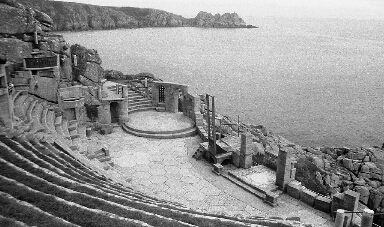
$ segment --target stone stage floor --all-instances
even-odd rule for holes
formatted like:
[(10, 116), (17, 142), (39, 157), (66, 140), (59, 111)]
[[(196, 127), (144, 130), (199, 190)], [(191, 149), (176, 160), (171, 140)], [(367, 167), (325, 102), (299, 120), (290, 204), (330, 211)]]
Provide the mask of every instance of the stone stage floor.
[(223, 213), (229, 215), (254, 216), (263, 216), (300, 217), (303, 223), (312, 224), (317, 227), (332, 227), (333, 223), (330, 215), (316, 210), (301, 202), (285, 194), (280, 195), (278, 207), (271, 207), (255, 196), (243, 190), (226, 179), (213, 173), (211, 164), (204, 161), (197, 161), (191, 157), (202, 142), (198, 136), (175, 139), (153, 139), (138, 137), (126, 133), (119, 127), (113, 129), (113, 133), (109, 135), (103, 135), (96, 134), (89, 138), (90, 149), (104, 147), (110, 150), (110, 155), (118, 170), (122, 173), (122, 177), (135, 189), (160, 198), (178, 202), (197, 210), (214, 213)]
[(129, 127), (143, 131), (161, 132), (168, 131), (173, 131), (185, 129), (194, 126), (194, 122), (189, 118), (185, 116), (181, 112), (177, 113), (164, 112), (150, 111), (143, 111), (141, 112), (136, 112), (129, 114), (129, 121), (125, 124)]

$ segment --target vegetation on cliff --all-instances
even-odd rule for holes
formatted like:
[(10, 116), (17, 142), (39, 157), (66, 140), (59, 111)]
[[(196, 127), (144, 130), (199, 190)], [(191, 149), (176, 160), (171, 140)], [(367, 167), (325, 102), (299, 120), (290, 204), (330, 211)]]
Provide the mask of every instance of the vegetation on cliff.
[(247, 26), (245, 22), (235, 13), (227, 13), (222, 15), (218, 14), (214, 15), (205, 12), (201, 12), (194, 18), (185, 18), (181, 16), (161, 10), (145, 8), (125, 7), (115, 7), (99, 6), (68, 2), (41, 0), (17, 0), (22, 4), (36, 9), (48, 15), (52, 18), (54, 23), (53, 30), (60, 31), (85, 30), (90, 30), (126, 28), (157, 27), (214, 27), (231, 28), (254, 27), (252, 26)]

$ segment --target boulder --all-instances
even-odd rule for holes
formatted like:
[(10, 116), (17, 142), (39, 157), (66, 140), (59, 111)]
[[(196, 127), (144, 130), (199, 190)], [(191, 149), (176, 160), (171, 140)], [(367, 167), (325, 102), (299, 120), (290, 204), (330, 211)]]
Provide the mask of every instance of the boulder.
[(379, 190), (375, 189), (374, 189), (370, 191), (369, 201), (368, 202), (368, 206), (369, 208), (374, 210), (375, 209), (379, 207), (383, 198), (383, 196), (380, 192)]
[(364, 186), (366, 183), (364, 179), (362, 178), (356, 178), (354, 182), (355, 185)]
[(324, 169), (324, 163), (323, 159), (322, 159), (318, 157), (313, 157), (313, 162), (318, 168), (323, 169)]
[(104, 71), (102, 67), (98, 64), (91, 62), (87, 62), (85, 66), (85, 69), (83, 73), (83, 76), (92, 81), (96, 83), (100, 82), (104, 77)]
[(36, 31), (35, 22), (36, 22), (34, 18), (33, 17), (32, 11), (25, 8), (23, 9), (0, 3), (0, 29), (1, 33), (10, 34), (17, 34), (32, 33)]
[(105, 73), (105, 78), (108, 79), (124, 79), (124, 76), (122, 72), (115, 70), (106, 70)]
[(316, 180), (321, 183), (323, 183), (323, 179), (321, 174), (319, 173), (321, 172), (316, 171), (315, 177), (316, 175)]
[(370, 196), (370, 192), (367, 187), (363, 186), (357, 186), (354, 188), (354, 192), (355, 191), (359, 193), (360, 193), (360, 197), (359, 199), (362, 203), (367, 204)]
[(342, 161), (344, 167), (348, 169), (349, 170), (353, 171), (354, 169), (352, 159), (346, 158), (345, 157)]
[(7, 60), (13, 62), (22, 62), (24, 58), (29, 57), (31, 57), (30, 53), (32, 52), (32, 43), (24, 42), (20, 40), (13, 38), (0, 38), (0, 53), (7, 53), (6, 56)]

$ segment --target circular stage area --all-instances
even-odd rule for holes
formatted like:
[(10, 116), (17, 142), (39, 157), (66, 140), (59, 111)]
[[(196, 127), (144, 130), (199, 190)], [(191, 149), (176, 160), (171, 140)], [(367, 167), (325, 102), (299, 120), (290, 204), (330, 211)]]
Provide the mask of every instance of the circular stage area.
[(183, 115), (182, 113), (159, 112), (152, 110), (148, 111), (136, 112), (129, 114), (129, 120), (123, 125), (123, 129), (127, 132), (134, 135), (144, 137), (150, 138), (167, 139), (171, 139), (185, 137), (194, 135), (196, 133), (196, 129), (193, 121), (189, 118)]

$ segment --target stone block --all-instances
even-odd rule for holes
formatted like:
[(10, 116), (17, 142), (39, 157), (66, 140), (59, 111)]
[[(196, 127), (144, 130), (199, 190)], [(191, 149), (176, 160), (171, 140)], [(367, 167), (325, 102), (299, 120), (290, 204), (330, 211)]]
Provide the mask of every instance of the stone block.
[(267, 191), (266, 196), (264, 200), (264, 202), (274, 207), (278, 205), (277, 202), (278, 195), (270, 192), (268, 192)]
[(248, 133), (244, 133), (246, 134), (241, 134), (241, 144), (240, 153), (243, 155), (249, 155), (253, 154), (254, 150), (253, 147), (252, 138), (253, 138), (252, 134)]
[(233, 152), (232, 155), (232, 162), (236, 167), (240, 168), (240, 153), (238, 152)]
[(254, 153), (257, 154), (263, 154), (265, 153), (264, 146), (260, 143), (255, 142), (253, 143), (254, 149)]
[(300, 195), (303, 188), (300, 182), (296, 181), (294, 181), (290, 182), (287, 186), (287, 194), (293, 197), (293, 198), (300, 199)]
[(330, 213), (331, 209), (331, 205), (332, 201), (330, 198), (327, 198), (322, 196), (318, 196), (315, 198), (315, 202), (314, 205), (315, 209), (328, 213)]
[(359, 201), (360, 194), (357, 192), (350, 190), (349, 190), (344, 193), (344, 209), (351, 211), (355, 211), (357, 209)]
[(344, 158), (342, 162), (343, 162), (343, 166), (349, 170), (353, 170), (354, 169), (352, 159), (346, 158)]
[(104, 135), (111, 134), (112, 132), (113, 127), (110, 125), (102, 125), (100, 129), (100, 134)]
[(303, 189), (301, 192), (300, 196), (300, 200), (309, 205), (313, 207), (314, 205), (315, 199), (318, 195), (314, 192), (308, 189)]
[(246, 155), (240, 154), (240, 167), (246, 169), (251, 168), (253, 164), (253, 160), (252, 155)]
[(217, 164), (213, 164), (213, 172), (218, 175), (221, 175), (223, 171), (223, 166), (219, 163), (215, 163)]

